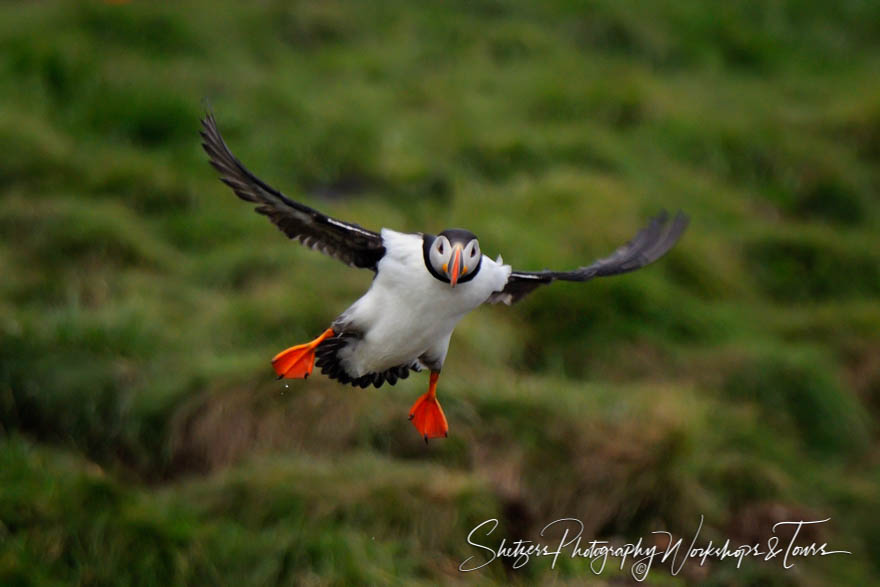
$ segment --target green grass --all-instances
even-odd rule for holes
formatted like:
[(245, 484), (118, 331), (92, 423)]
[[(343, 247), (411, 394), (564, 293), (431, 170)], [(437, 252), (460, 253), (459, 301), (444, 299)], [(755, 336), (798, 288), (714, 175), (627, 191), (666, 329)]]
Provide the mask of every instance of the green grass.
[[(880, 581), (878, 524), (877, 421), (880, 410), (880, 203), (880, 10), (870, 2), (741, 2), (715, 7), (688, 0), (648, 6), (606, 1), (404, 3), (296, 2), (191, 2), (181, 4), (21, 3), (0, 7), (0, 583), (19, 585), (298, 584), (615, 581), (622, 573), (610, 569), (597, 578), (580, 561), (459, 575), (469, 529), (490, 516), (501, 519), (500, 537), (535, 539), (545, 523), (566, 516), (582, 518), (588, 538), (633, 540), (664, 528), (689, 537), (704, 514), (706, 537), (747, 541), (775, 515), (833, 519), (820, 538), (854, 556), (810, 559), (792, 573), (773, 563), (719, 564), (673, 577), (658, 568), (649, 577), (658, 584), (870, 584)], [(573, 268), (612, 251), (661, 208), (686, 210), (693, 222), (681, 243), (657, 265), (631, 275), (543, 289), (513, 308), (487, 306), (465, 319), (455, 333), (440, 388), (452, 435), (425, 448), (404, 416), (427, 382), (419, 375), (380, 390), (350, 390), (320, 377), (288, 384), (274, 381), (267, 360), (280, 349), (316, 335), (369, 285), (371, 276), (293, 245), (218, 182), (198, 144), (199, 117), (212, 108), (233, 151), (258, 175), (295, 198), (365, 227), (434, 231), (461, 225), (479, 234), (482, 250), (522, 269)]]

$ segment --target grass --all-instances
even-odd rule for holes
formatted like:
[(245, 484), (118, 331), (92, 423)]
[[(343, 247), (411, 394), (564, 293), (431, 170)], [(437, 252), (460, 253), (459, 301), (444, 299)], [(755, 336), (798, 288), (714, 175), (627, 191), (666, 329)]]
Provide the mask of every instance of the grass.
[[(711, 9), (695, 1), (661, 4), (486, 1), (433, 4), (320, 2), (212, 3), (194, 0), (179, 5), (48, 2), (3, 5), (0, 15), (0, 391), (0, 584), (296, 584), (616, 581), (620, 571), (595, 576), (579, 561), (459, 574), (471, 527), (492, 516), (502, 521), (498, 536), (533, 538), (554, 518), (579, 517), (589, 538), (632, 540), (662, 529), (690, 537), (703, 514), (706, 537), (748, 541), (785, 516), (832, 520), (817, 538), (854, 555), (805, 560), (794, 573), (772, 563), (716, 564), (675, 576), (656, 568), (649, 579), (659, 584), (868, 584), (879, 581), (877, 503), (877, 418), (880, 414), (878, 204), (880, 13), (871, 3), (743, 2)], [(522, 269), (575, 267), (612, 251), (661, 208), (686, 210), (693, 222), (681, 244), (654, 267), (626, 276), (545, 288), (513, 308), (486, 307), (467, 317), (456, 331), (440, 387), (452, 435), (425, 448), (404, 416), (426, 382), (418, 375), (382, 390), (349, 390), (320, 377), (303, 382), (274, 382), (266, 360), (279, 349), (317, 334), (370, 284), (370, 275), (292, 245), (217, 181), (198, 145), (199, 119), (210, 106), (233, 150), (258, 175), (295, 198), (368, 227), (417, 231), (466, 226), (480, 236), (482, 250)]]

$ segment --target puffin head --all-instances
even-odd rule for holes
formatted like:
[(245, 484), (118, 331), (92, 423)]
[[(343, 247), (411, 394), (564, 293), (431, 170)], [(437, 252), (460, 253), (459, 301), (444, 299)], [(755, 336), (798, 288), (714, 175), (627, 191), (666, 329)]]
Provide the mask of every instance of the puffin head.
[(482, 258), (477, 237), (469, 231), (461, 229), (448, 229), (441, 232), (435, 237), (431, 235), (423, 235), (423, 248), (425, 263), (428, 270), (435, 278), (449, 284), (453, 288), (459, 283), (467, 282), (475, 277), (480, 267)]

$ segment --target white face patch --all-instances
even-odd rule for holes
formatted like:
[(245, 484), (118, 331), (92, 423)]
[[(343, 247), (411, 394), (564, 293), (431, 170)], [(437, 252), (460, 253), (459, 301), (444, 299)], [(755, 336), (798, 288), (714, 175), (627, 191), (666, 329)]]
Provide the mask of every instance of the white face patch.
[(441, 235), (436, 238), (430, 249), (429, 259), (432, 266), (437, 273), (445, 274), (453, 252), (453, 248), (449, 241), (446, 237)]
[(468, 272), (474, 269), (479, 262), (481, 255), (477, 239), (472, 239), (465, 247), (463, 250), (462, 263), (464, 267), (467, 267)]

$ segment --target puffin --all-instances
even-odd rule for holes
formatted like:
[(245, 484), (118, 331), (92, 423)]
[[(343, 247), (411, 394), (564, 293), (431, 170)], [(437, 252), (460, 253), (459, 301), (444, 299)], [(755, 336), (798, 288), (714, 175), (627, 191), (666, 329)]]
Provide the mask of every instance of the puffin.
[(661, 258), (677, 243), (690, 221), (682, 211), (671, 217), (665, 210), (657, 215), (628, 242), (608, 256), (571, 271), (519, 271), (504, 263), (500, 255), (494, 260), (482, 253), (477, 235), (467, 229), (449, 228), (436, 234), (399, 232), (385, 227), (379, 233), (327, 215), (290, 198), (255, 176), (232, 154), (219, 131), (213, 113), (208, 112), (202, 121), (202, 145), (219, 177), (241, 199), (255, 205), (255, 211), (273, 222), (287, 237), (348, 264), (375, 273), (368, 291), (340, 314), (320, 335), (308, 342), (289, 347), (275, 355), (271, 363), (278, 378), (306, 379), (317, 365), (323, 374), (344, 384), (360, 387), (393, 385), (412, 371), (429, 370), (428, 390), (410, 407), (409, 418), (423, 440), (448, 436), (448, 421), (437, 399), (437, 385), (455, 326), (465, 315), (485, 303), (514, 304), (539, 287), (558, 281), (578, 282), (635, 271)]

